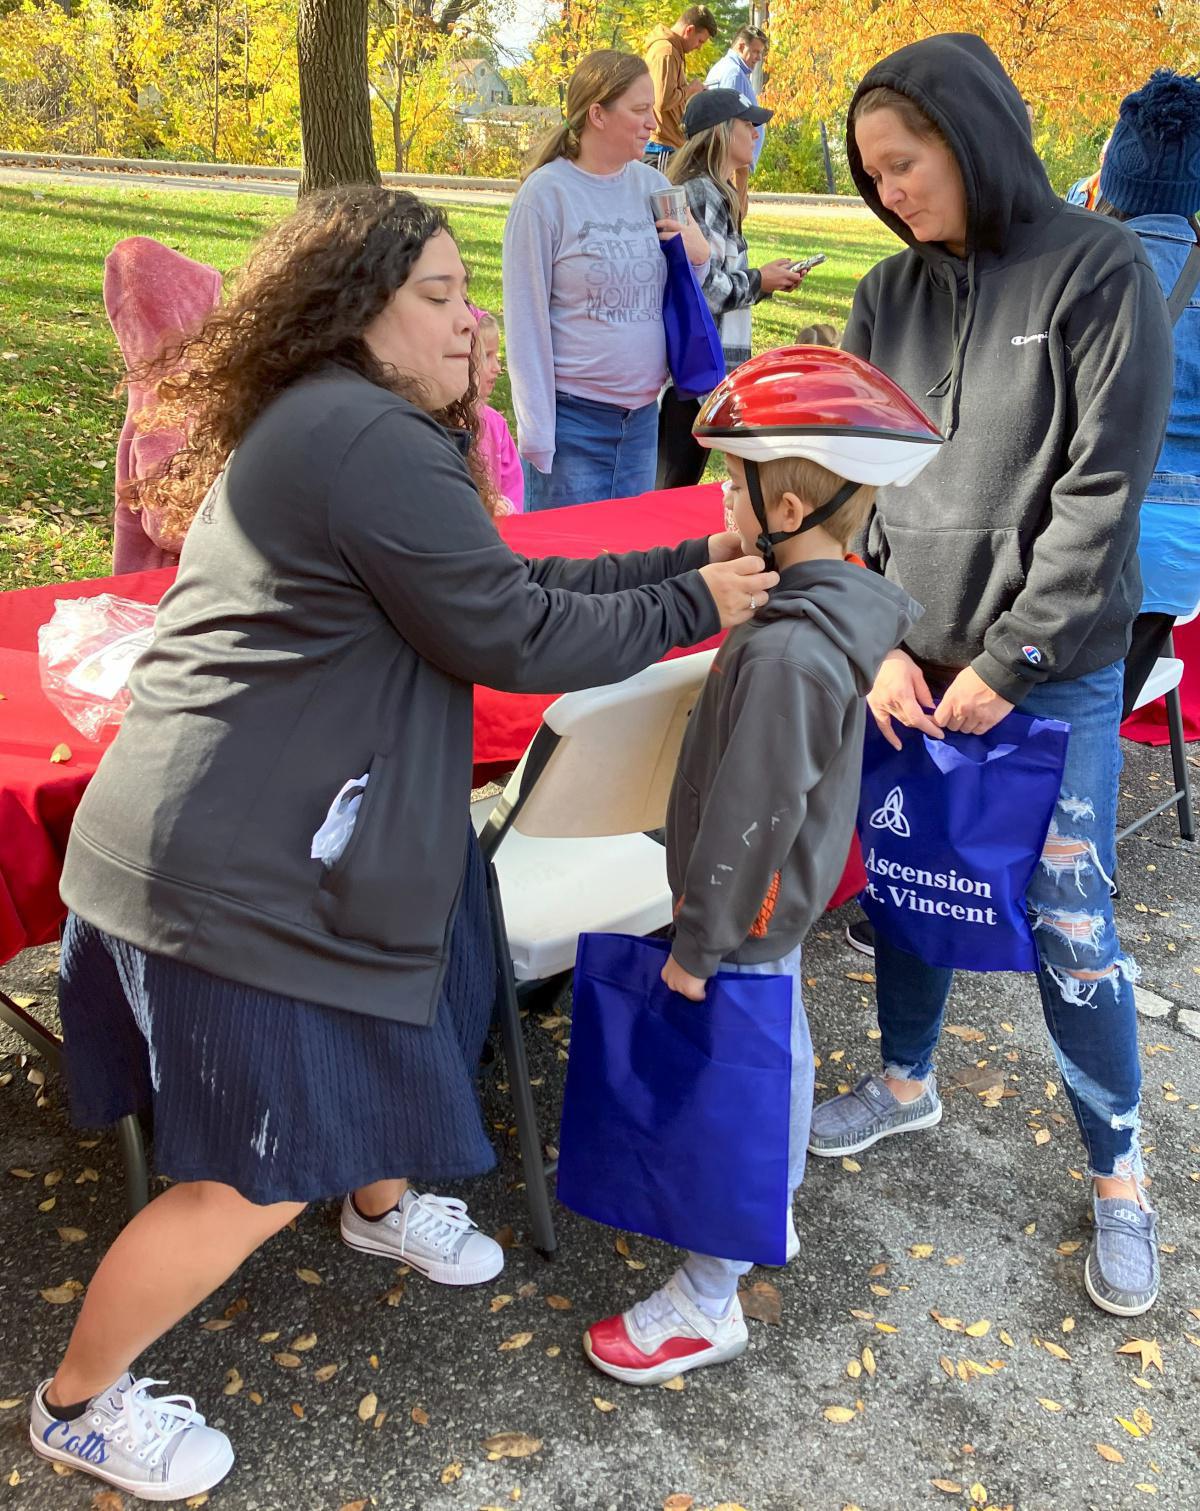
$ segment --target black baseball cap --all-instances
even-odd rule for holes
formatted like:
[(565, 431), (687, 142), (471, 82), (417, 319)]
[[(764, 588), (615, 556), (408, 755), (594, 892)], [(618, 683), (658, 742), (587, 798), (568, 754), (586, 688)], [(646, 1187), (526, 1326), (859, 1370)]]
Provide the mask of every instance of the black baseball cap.
[(683, 118), (685, 134), (689, 138), (729, 120), (744, 119), (756, 127), (764, 125), (772, 119), (774, 111), (751, 104), (738, 90), (724, 88), (708, 88), (694, 95), (687, 103)]

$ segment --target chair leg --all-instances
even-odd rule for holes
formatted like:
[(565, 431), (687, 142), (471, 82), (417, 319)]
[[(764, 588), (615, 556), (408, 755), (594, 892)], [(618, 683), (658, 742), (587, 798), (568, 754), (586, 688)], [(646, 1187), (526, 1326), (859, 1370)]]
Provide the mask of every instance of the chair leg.
[(549, 1259), (558, 1246), (547, 1186), (542, 1148), (529, 1072), (515, 983), (512, 976), (511, 961), (498, 883), (494, 867), (488, 864), (488, 896), (496, 953), (500, 1029), (514, 1108), (534, 1245), (543, 1256)]
[(1195, 839), (1194, 821), (1191, 804), (1191, 785), (1186, 750), (1181, 702), (1178, 687), (1167, 693), (1166, 704), (1175, 791), (1180, 794), (1177, 803), (1178, 820), (1181, 838), (1190, 841)]
[(125, 1172), (126, 1203), (129, 1217), (133, 1217), (148, 1204), (148, 1170), (143, 1137), (139, 1117), (134, 1113), (122, 1118), (117, 1125), (117, 1135)]

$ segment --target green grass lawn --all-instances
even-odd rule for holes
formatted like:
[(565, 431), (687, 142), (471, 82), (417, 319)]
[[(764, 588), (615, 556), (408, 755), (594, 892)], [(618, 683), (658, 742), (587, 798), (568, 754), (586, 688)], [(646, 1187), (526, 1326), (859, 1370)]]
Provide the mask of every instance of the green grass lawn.
[[(233, 193), (69, 185), (58, 188), (50, 180), (27, 187), (0, 187), (0, 589), (104, 574), (109, 565), (115, 448), (124, 413), (124, 399), (114, 393), (122, 368), (102, 302), (103, 262), (114, 243), (131, 234), (149, 235), (226, 273), (240, 265), (250, 244), (291, 206), (287, 198)], [(810, 276), (800, 293), (760, 304), (754, 315), (755, 349), (784, 344), (805, 324), (821, 320), (844, 324), (858, 278), (898, 243), (864, 212), (810, 208), (785, 212), (773, 207), (770, 213), (754, 213), (749, 229), (753, 262), (825, 251), (829, 260)], [(449, 216), (473, 276), (473, 298), (483, 307), (501, 307), (500, 254), (504, 209), (453, 204)], [(509, 411), (508, 377), (502, 375), (493, 403)]]

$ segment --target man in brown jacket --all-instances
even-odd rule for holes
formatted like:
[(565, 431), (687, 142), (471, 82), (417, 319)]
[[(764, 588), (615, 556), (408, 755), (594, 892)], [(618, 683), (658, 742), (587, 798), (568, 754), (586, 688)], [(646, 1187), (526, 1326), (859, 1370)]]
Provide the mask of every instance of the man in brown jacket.
[(687, 84), (685, 55), (702, 47), (719, 31), (712, 12), (704, 6), (693, 5), (688, 7), (671, 27), (659, 26), (651, 33), (644, 56), (654, 85), (656, 128), (647, 146), (645, 162), (663, 169), (671, 153), (684, 145), (685, 139), (682, 122), (684, 108), (688, 99), (704, 87), (700, 80)]

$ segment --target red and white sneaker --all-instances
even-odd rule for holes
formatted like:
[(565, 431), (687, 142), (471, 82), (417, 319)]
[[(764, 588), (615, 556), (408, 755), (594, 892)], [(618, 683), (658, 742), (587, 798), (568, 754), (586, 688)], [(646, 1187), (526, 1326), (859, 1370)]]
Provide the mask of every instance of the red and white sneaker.
[(594, 1323), (583, 1335), (583, 1349), (590, 1362), (603, 1372), (629, 1385), (656, 1386), (685, 1371), (734, 1359), (747, 1348), (748, 1335), (739, 1301), (735, 1294), (723, 1319), (708, 1317), (683, 1290), (676, 1276), (660, 1289), (625, 1313)]

